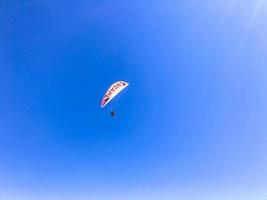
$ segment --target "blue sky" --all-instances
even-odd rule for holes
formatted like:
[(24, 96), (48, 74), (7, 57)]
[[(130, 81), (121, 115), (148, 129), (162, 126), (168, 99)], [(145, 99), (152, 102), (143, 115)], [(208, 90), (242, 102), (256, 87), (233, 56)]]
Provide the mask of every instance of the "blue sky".
[[(45, 0), (11, 1), (5, 0), (0, 2), (0, 178), (0, 199), (7, 200), (79, 199), (154, 200), (161, 199), (208, 200), (215, 199), (242, 200), (246, 199), (263, 200), (267, 199), (267, 161), (266, 157), (267, 127), (267, 55), (267, 2), (263, 0), (220, 0), (186, 1), (164, 0), (130, 1), (126, 0), (96, 1)], [(109, 85), (118, 80), (124, 80), (130, 83), (129, 87), (116, 98), (111, 105), (103, 109), (99, 107), (102, 96)], [(111, 118), (109, 113), (113, 105), (118, 113), (115, 119)]]

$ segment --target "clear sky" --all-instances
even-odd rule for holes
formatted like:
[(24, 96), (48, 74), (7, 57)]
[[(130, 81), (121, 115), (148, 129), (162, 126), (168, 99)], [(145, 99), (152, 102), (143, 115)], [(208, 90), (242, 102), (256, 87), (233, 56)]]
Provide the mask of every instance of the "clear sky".
[[(156, 0), (27, 0), (23, 1), (9, 0), (1, 0), (0, 5), (0, 200), (107, 200), (178, 200), (267, 200), (267, 11), (267, 0), (204, 0), (200, 1)], [(117, 115), (113, 120), (109, 113), (112, 107), (100, 108), (101, 98), (110, 84), (118, 80), (124, 80), (130, 83), (129, 87), (118, 96), (112, 104), (116, 107)]]

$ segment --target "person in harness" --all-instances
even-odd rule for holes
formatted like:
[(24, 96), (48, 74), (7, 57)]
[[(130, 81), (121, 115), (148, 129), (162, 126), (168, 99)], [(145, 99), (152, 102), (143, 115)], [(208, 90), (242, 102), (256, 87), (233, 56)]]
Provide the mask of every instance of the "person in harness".
[(115, 117), (116, 113), (117, 112), (113, 111), (110, 113), (112, 117)]

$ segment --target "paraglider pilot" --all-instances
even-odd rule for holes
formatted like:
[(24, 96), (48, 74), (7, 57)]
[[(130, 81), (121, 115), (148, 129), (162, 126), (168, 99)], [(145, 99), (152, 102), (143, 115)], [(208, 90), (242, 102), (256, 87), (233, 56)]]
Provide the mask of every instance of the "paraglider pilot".
[(115, 111), (112, 111), (111, 114), (112, 117), (115, 117), (116, 113)]

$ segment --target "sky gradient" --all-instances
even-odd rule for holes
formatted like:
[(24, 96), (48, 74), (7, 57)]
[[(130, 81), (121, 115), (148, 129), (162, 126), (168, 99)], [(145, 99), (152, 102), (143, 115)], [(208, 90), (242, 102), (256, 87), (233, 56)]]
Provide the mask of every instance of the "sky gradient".
[[(1, 0), (0, 6), (0, 200), (68, 200), (72, 199), (85, 200), (136, 200), (179, 200), (267, 200), (267, 194), (267, 58), (267, 0), (205, 0), (201, 1), (153, 0), (142, 1), (116, 0), (105, 1), (37, 0), (29, 0), (22, 2), (14, 0)], [(109, 85), (118, 80), (124, 80), (130, 83), (129, 87), (107, 107), (100, 109), (100, 101)], [(112, 107), (116, 107), (117, 115), (113, 120), (109, 114)]]

